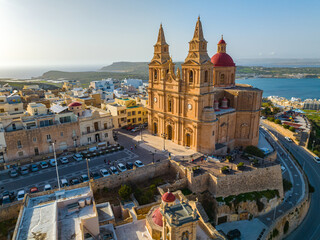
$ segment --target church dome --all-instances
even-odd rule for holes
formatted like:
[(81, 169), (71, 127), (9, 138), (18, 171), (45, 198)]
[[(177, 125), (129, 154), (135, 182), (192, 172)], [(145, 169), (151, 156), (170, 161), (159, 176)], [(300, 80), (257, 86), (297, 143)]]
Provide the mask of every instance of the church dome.
[(155, 224), (161, 227), (163, 226), (162, 215), (160, 211), (160, 208), (158, 208), (153, 212), (152, 217), (152, 219)]
[(68, 107), (73, 107), (82, 106), (82, 104), (78, 102), (73, 102), (69, 104)]
[(175, 197), (173, 193), (172, 195), (172, 193), (168, 191), (169, 192), (164, 193), (162, 196), (162, 201), (169, 203), (174, 202), (176, 198)]
[(211, 58), (211, 62), (213, 63), (215, 67), (224, 67), (235, 66), (235, 64), (231, 56), (226, 53), (222, 52), (218, 52)]
[(223, 39), (223, 38), (217, 43), (220, 44), (226, 44), (226, 43)]

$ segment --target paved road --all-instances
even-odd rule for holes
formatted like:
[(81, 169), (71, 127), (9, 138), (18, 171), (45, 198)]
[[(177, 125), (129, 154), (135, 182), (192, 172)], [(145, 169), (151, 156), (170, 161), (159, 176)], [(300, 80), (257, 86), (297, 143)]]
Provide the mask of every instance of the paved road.
[[(29, 174), (15, 178), (10, 178), (7, 173), (0, 174), (1, 179), (0, 184), (0, 189), (3, 190), (17, 191), (23, 189), (27, 191), (32, 187), (37, 187), (42, 191), (45, 184), (51, 184), (52, 187), (57, 186), (57, 180), (56, 171), (55, 167), (49, 167), (45, 169), (41, 169), (37, 172), (30, 172)], [(124, 150), (122, 151), (116, 152), (97, 157), (92, 158), (89, 163), (89, 167), (91, 172), (97, 172), (102, 168), (106, 168), (110, 167), (104, 162), (105, 159), (110, 160), (111, 164), (115, 162), (124, 162), (131, 161), (138, 158), (138, 155), (128, 150)], [(69, 163), (64, 165), (60, 164), (58, 165), (59, 175), (60, 179), (65, 178), (69, 181), (70, 180), (77, 177), (78, 178), (83, 174), (87, 174), (87, 167), (85, 159), (79, 162), (73, 161), (72, 162), (72, 158), (69, 158)]]
[(319, 215), (320, 201), (320, 165), (313, 160), (313, 156), (301, 147), (289, 142), (285, 140), (283, 136), (279, 134), (278, 137), (281, 142), (288, 150), (292, 152), (303, 168), (308, 178), (311, 185), (315, 188), (315, 192), (311, 196), (311, 202), (310, 206), (309, 211), (304, 220), (296, 230), (285, 239), (290, 240), (320, 240), (320, 213)]
[(280, 216), (281, 214), (289, 209), (300, 201), (302, 200), (302, 194), (304, 190), (304, 184), (302, 176), (299, 171), (293, 163), (291, 159), (287, 156), (285, 151), (276, 142), (265, 130), (261, 129), (262, 134), (264, 134), (271, 144), (277, 150), (278, 154), (278, 158), (281, 162), (281, 165), (286, 168), (283, 173), (283, 177), (291, 181), (293, 186), (292, 189), (285, 194), (284, 200), (281, 204), (271, 211), (257, 218), (261, 221), (267, 226), (270, 226), (276, 218)]

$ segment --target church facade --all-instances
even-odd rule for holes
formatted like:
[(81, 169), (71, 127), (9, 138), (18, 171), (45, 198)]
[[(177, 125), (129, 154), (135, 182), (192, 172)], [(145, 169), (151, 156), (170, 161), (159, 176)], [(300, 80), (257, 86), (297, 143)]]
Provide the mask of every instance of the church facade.
[(198, 17), (193, 37), (189, 44), (189, 52), (180, 69), (175, 70), (175, 66), (169, 54), (169, 46), (166, 42), (162, 25), (160, 27), (157, 41), (154, 47), (154, 55), (149, 65), (148, 110), (148, 128), (151, 133), (206, 154), (219, 153), (224, 153), (238, 146), (258, 145), (260, 109), (263, 91), (248, 85), (235, 85), (235, 78), (236, 66), (232, 59), (226, 52), (226, 43), (222, 37), (218, 44), (218, 52), (210, 59), (207, 50), (207, 42), (204, 38), (201, 21)]

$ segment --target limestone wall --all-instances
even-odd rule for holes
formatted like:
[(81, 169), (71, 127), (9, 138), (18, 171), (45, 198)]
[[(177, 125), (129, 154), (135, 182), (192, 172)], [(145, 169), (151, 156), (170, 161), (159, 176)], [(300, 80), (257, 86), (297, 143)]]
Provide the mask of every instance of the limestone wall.
[(153, 164), (150, 164), (140, 168), (137, 168), (133, 170), (129, 170), (121, 173), (117, 175), (112, 175), (105, 178), (101, 178), (94, 181), (92, 184), (93, 191), (96, 191), (97, 189), (101, 189), (105, 187), (111, 189), (117, 188), (123, 184), (132, 182), (133, 183), (141, 182), (150, 179), (163, 175), (169, 172), (170, 170), (170, 161), (168, 160), (162, 160), (161, 162)]
[(273, 190), (277, 189), (281, 199), (283, 196), (283, 190), (282, 175), (280, 165), (269, 166), (271, 167), (260, 168), (256, 169), (256, 170), (233, 175), (218, 176), (216, 180), (217, 182), (216, 191), (212, 193), (217, 197), (226, 197), (232, 195), (236, 195), (247, 192), (259, 191), (268, 190)]
[(0, 221), (3, 221), (18, 217), (21, 206), (23, 201), (21, 200), (22, 201), (18, 201), (8, 204), (2, 206), (0, 212)]

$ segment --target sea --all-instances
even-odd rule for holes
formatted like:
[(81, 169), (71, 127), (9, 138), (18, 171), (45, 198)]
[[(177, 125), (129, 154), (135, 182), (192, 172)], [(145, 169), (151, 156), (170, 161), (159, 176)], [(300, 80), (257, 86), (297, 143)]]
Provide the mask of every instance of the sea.
[(291, 100), (291, 97), (301, 98), (302, 100), (309, 99), (320, 99), (320, 78), (303, 78), (299, 79), (295, 78), (294, 79), (282, 78), (251, 78), (249, 79), (240, 79), (236, 80), (236, 83), (243, 84), (248, 84), (263, 90), (263, 97), (273, 96), (277, 96), (284, 97)]
[[(320, 79), (314, 78), (299, 79), (277, 78), (252, 78), (248, 79), (240, 79), (236, 80), (237, 83), (242, 84), (248, 84), (263, 90), (263, 97), (274, 96), (280, 96), (289, 99), (292, 97), (301, 98), (302, 100), (309, 99), (320, 99)], [(40, 76), (44, 73), (51, 70), (64, 71), (76, 72), (87, 71), (97, 71), (103, 66), (99, 65), (72, 65), (68, 66), (52, 66), (30, 67), (0, 67), (0, 78), (28, 79), (35, 78)]]

